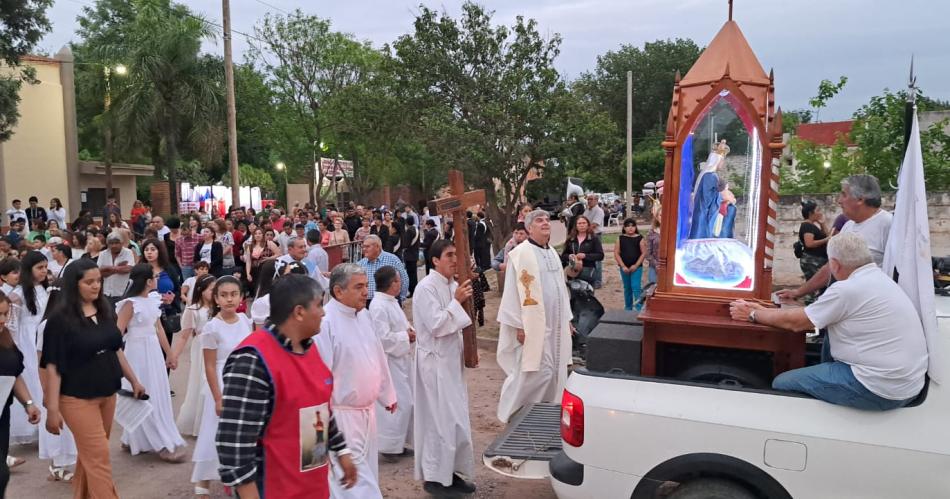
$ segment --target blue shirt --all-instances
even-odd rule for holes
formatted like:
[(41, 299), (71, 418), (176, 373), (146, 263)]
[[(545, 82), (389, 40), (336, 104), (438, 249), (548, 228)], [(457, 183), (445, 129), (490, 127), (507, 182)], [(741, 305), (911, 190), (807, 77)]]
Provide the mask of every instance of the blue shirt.
[(377, 259), (371, 262), (365, 257), (361, 259), (358, 263), (366, 272), (368, 279), (368, 299), (372, 299), (375, 292), (375, 272), (380, 268), (386, 266), (391, 266), (395, 268), (399, 274), (401, 281), (400, 298), (405, 300), (408, 296), (408, 274), (402, 261), (394, 254), (382, 251)]

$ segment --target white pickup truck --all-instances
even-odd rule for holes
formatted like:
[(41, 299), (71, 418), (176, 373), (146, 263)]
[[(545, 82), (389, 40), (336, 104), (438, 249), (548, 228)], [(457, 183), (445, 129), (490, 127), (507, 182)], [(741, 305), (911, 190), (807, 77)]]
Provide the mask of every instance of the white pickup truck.
[[(929, 383), (910, 406), (886, 412), (868, 412), (837, 406), (802, 396), (767, 390), (746, 389), (578, 369), (568, 378), (561, 406), (541, 403), (522, 410), (483, 456), (485, 465), (508, 476), (550, 480), (558, 498), (780, 499), (785, 498), (950, 498), (950, 385)], [(950, 358), (950, 297), (937, 297), (941, 358)]]

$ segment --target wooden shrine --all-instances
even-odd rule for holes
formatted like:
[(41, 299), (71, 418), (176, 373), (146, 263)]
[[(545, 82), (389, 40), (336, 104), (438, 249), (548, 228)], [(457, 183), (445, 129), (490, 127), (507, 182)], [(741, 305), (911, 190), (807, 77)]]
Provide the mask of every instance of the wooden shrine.
[(661, 201), (661, 238), (657, 289), (639, 316), (644, 324), (641, 365), (643, 375), (657, 375), (658, 348), (667, 343), (772, 352), (774, 374), (804, 365), (804, 335), (730, 319), (728, 303), (739, 298), (770, 304), (779, 179), (779, 157), (783, 148), (781, 111), (775, 109), (773, 73), (766, 74), (735, 21), (731, 16), (686, 75), (676, 74), (671, 107), (663, 146), (666, 152), (664, 196)]

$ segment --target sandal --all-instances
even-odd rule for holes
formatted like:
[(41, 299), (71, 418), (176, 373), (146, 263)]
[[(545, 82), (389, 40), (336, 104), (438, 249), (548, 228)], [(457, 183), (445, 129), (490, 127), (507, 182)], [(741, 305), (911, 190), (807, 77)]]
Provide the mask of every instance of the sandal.
[(186, 456), (183, 451), (175, 452), (164, 450), (159, 453), (159, 458), (166, 462), (173, 463), (179, 463), (184, 462)]
[(210, 490), (207, 488), (196, 486), (194, 488), (194, 493), (196, 497), (206, 497), (210, 499)]
[(75, 474), (69, 471), (66, 467), (56, 467), (50, 464), (49, 469), (50, 476), (48, 477), (48, 481), (57, 481), (70, 482)]
[(11, 469), (21, 465), (27, 461), (23, 458), (17, 457), (7, 455), (6, 462), (9, 469)]

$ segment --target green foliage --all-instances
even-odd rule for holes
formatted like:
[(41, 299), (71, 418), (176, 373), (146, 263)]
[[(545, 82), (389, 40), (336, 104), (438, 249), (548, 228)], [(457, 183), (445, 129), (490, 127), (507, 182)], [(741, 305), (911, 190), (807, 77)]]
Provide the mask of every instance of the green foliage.
[(821, 109), (826, 106), (828, 101), (840, 92), (848, 81), (847, 76), (840, 76), (838, 83), (834, 83), (824, 78), (819, 84), (817, 95), (809, 100), (809, 104), (816, 110), (815, 114), (816, 118)]
[(798, 125), (811, 123), (812, 119), (812, 111), (803, 109), (799, 109), (797, 110), (790, 110), (788, 111), (782, 110), (782, 115), (783, 133), (795, 134)]
[[(877, 176), (883, 188), (887, 189), (890, 185), (895, 184), (904, 152), (904, 118), (907, 93), (903, 91), (894, 93), (886, 89), (883, 95), (873, 97), (869, 103), (861, 107), (854, 115), (853, 139), (859, 148), (858, 163), (869, 173)], [(950, 138), (945, 131), (946, 122), (935, 124), (926, 130), (921, 130), (921, 145), (924, 152), (924, 168), (928, 190), (934, 191), (950, 189)], [(938, 110), (942, 107), (940, 102), (932, 100), (920, 95), (917, 99), (918, 113), (931, 110)]]
[(193, 186), (205, 186), (213, 184), (212, 178), (207, 171), (198, 160), (187, 161), (179, 160), (176, 165), (176, 172), (179, 181), (189, 183)]
[(412, 33), (401, 37), (394, 43), (394, 70), (399, 82), (399, 92), (407, 98), (413, 110), (413, 130), (433, 156), (432, 169), (443, 170), (454, 167), (464, 171), (468, 183), (481, 187), (490, 186), (498, 179), (499, 190), (487, 189), (489, 213), (496, 225), (496, 243), (509, 235), (514, 211), (529, 172), (556, 151), (556, 118), (563, 103), (561, 96), (566, 89), (552, 63), (558, 54), (561, 38), (556, 34), (545, 40), (538, 31), (536, 21), (517, 16), (512, 26), (493, 25), (491, 12), (473, 3), (465, 2), (459, 20), (422, 5)]
[[(241, 186), (255, 186), (260, 188), (264, 197), (277, 193), (277, 187), (271, 174), (266, 170), (252, 166), (248, 164), (241, 164), (239, 167), (239, 177)], [(230, 185), (230, 174), (228, 173), (221, 177), (221, 182), (225, 185)]]
[(790, 145), (796, 160), (795, 172), (782, 172), (780, 186), (781, 194), (830, 193), (837, 192), (840, 188), (840, 181), (847, 176), (860, 172), (856, 160), (855, 154), (848, 150), (847, 137), (841, 136), (830, 149), (796, 137), (792, 137)]
[(19, 92), (23, 83), (33, 84), (37, 83), (34, 68), (20, 66), (20, 60), (32, 50), (46, 32), (50, 32), (51, 26), (45, 12), (52, 4), (52, 0), (2, 0), (0, 4), (0, 55), (0, 63), (11, 68), (17, 68), (10, 72), (0, 73), (0, 143), (9, 139), (12, 135), (19, 118), (18, 105), (20, 101)]

